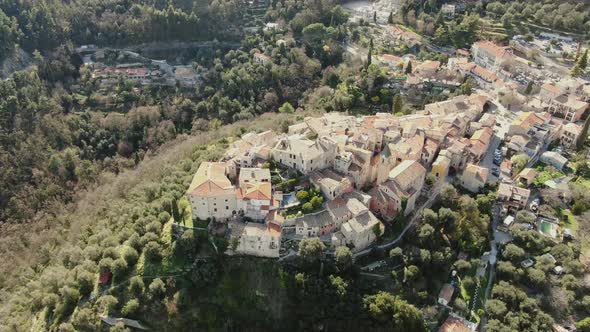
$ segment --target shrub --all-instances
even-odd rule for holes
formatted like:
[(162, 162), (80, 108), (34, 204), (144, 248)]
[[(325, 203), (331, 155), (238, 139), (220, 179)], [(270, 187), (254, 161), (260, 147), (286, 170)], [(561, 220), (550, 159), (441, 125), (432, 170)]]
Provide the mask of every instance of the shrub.
[(129, 246), (124, 246), (122, 250), (121, 251), (121, 255), (122, 257), (127, 263), (130, 266), (134, 265), (137, 262), (138, 258), (138, 252), (133, 248)]
[(136, 299), (131, 299), (125, 304), (121, 310), (121, 313), (125, 316), (131, 316), (136, 313), (139, 308), (139, 301)]
[(312, 212), (314, 208), (311, 202), (308, 202), (302, 205), (302, 209), (304, 213), (308, 213)]

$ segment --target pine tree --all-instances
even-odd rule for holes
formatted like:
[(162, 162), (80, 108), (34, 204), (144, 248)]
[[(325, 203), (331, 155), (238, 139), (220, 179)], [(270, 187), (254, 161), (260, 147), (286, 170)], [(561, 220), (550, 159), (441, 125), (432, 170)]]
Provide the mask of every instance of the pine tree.
[(570, 73), (572, 75), (570, 76), (576, 77), (580, 76), (582, 72), (582, 70), (579, 65), (580, 64), (576, 64), (572, 69)]
[(373, 41), (372, 37), (370, 40), (369, 47), (369, 49), (367, 59), (366, 68), (369, 69), (367, 68), (371, 65), (372, 61), (373, 42)]
[(400, 94), (396, 94), (393, 100), (393, 108), (392, 110), (394, 114), (401, 113), (403, 110), (404, 103), (401, 95)]
[(388, 18), (388, 22), (389, 24), (393, 24), (393, 11), (390, 11)]
[(530, 81), (529, 81), (525, 90), (525, 94), (529, 95), (532, 92), (534, 84), (532, 80)]
[(582, 56), (579, 59), (577, 64), (580, 68), (582, 71), (586, 69), (588, 65), (588, 49), (586, 49)]
[(406, 67), (405, 73), (407, 74), (411, 74), (412, 72), (412, 65), (411, 61), (408, 61), (408, 63)]
[(374, 23), (378, 22), (377, 21), (377, 15), (375, 10), (374, 12), (373, 19)]

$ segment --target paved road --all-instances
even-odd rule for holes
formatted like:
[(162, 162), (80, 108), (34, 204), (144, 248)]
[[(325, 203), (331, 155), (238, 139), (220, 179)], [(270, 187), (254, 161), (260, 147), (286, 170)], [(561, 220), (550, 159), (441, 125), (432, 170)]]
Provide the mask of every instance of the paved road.
[(364, 256), (368, 254), (375, 248), (382, 250), (388, 249), (392, 247), (400, 241), (406, 233), (414, 224), (419, 218), (423, 209), (428, 208), (434, 203), (439, 194), (443, 184), (438, 184), (433, 188), (431, 196), (428, 199), (420, 208), (416, 209), (414, 213), (411, 218), (402, 231), (396, 238), (389, 242), (377, 246), (373, 246), (353, 254), (353, 260)]
[(487, 168), (490, 170), (489, 178), (488, 182), (497, 182), (499, 177), (494, 176), (490, 171), (495, 167), (499, 168), (500, 167), (493, 164), (494, 157), (494, 153), (501, 143), (501, 138), (496, 135), (494, 135), (491, 142), (486, 154), (480, 163), (480, 166)]
[[(489, 261), (489, 269), (488, 282), (485, 290), (484, 299), (487, 301), (491, 294), (491, 291), (496, 272), (496, 268), (497, 256), (498, 252), (496, 234), (497, 234), (496, 229), (499, 223), (500, 219), (500, 209), (499, 205), (494, 205), (492, 212), (492, 237), (490, 241), (490, 248), (491, 246)], [(481, 326), (480, 331), (485, 331), (485, 327), (487, 320), (485, 314), (482, 318), (480, 326)]]

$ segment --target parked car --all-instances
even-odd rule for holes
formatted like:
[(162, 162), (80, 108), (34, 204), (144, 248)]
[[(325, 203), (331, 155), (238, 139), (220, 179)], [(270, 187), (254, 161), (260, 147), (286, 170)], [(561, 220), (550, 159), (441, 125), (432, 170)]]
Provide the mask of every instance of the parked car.
[(500, 171), (499, 168), (495, 167), (493, 167), (491, 172), (492, 174), (493, 175), (497, 177), (501, 176), (500, 175)]

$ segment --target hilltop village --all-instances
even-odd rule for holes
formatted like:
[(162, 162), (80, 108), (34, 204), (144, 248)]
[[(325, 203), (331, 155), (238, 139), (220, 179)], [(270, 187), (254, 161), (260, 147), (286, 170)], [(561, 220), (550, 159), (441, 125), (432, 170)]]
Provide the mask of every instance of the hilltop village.
[[(583, 127), (576, 123), (589, 104), (578, 98), (580, 86), (565, 86), (548, 83), (543, 85), (535, 102), (545, 106), (537, 111), (522, 111), (512, 112), (497, 106), (492, 95), (481, 91), (426, 105), (424, 110), (408, 115), (397, 116), (389, 113), (358, 117), (339, 113), (328, 113), (318, 118), (309, 118), (288, 127), (287, 133), (263, 132), (246, 134), (232, 144), (221, 161), (201, 163), (188, 193), (193, 218), (227, 223), (230, 238), (237, 243), (231, 251), (235, 253), (267, 257), (279, 257), (283, 252), (283, 244), (309, 237), (318, 237), (331, 248), (347, 245), (357, 252), (369, 247), (382, 233), (386, 223), (403, 222), (403, 218), (414, 214), (428, 196), (433, 195), (444, 182), (456, 183), (472, 193), (478, 193), (486, 184), (499, 182), (498, 199), (517, 209), (527, 207), (530, 191), (518, 181), (530, 182), (534, 179), (531, 166), (539, 159), (562, 170), (568, 159), (559, 153), (576, 145)], [(493, 64), (493, 55), (505, 56), (491, 43), (477, 43), (475, 54)], [(516, 169), (513, 156), (527, 156), (527, 168)], [(555, 142), (559, 147), (550, 152), (546, 149)], [(470, 64), (480, 72), (479, 65)]]

